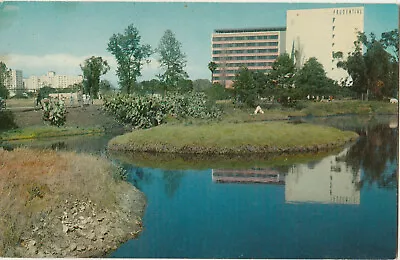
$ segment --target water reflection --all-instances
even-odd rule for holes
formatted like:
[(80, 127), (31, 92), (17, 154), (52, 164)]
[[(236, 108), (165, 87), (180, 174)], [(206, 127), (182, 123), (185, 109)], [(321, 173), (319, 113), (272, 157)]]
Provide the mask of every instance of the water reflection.
[(376, 182), (379, 187), (389, 188), (393, 188), (397, 187), (398, 149), (398, 127), (394, 128), (394, 123), (392, 122), (388, 124), (380, 124), (366, 127), (357, 131), (361, 136), (356, 144), (351, 147), (343, 156), (339, 156), (338, 160), (345, 162), (352, 170), (355, 175), (362, 171), (363, 173), (358, 185), (360, 189), (364, 185), (371, 185)]
[[(305, 164), (294, 165), (289, 171), (286, 177), (285, 188), (285, 202), (310, 202), (319, 203), (342, 204), (360, 204), (360, 191), (357, 187), (360, 177), (360, 172), (354, 172), (347, 167), (346, 163), (336, 160), (337, 156), (328, 156), (319, 162), (314, 164), (312, 168)], [(341, 156), (347, 153), (347, 149), (340, 154), (338, 156)]]
[(251, 169), (212, 169), (212, 178), (213, 182), (226, 183), (254, 183), (275, 184), (285, 184), (284, 178), (284, 174), (280, 174), (276, 169), (268, 168), (253, 168)]

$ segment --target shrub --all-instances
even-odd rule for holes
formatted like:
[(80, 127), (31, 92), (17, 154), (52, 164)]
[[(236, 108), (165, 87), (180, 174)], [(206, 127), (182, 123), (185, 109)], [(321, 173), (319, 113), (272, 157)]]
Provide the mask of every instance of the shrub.
[(43, 102), (43, 120), (51, 123), (49, 124), (52, 125), (59, 127), (65, 125), (66, 119), (66, 110), (64, 102), (62, 100), (58, 100), (54, 101), (47, 100)]
[(103, 98), (103, 105), (104, 109), (112, 114), (120, 121), (124, 123), (131, 124), (136, 128), (148, 128), (165, 123), (168, 116), (171, 116), (177, 118), (186, 118), (188, 117), (206, 119), (217, 118), (221, 115), (221, 111), (212, 103), (208, 101), (204, 93), (191, 93), (185, 94), (176, 94), (163, 97), (159, 95), (135, 95), (119, 94)]

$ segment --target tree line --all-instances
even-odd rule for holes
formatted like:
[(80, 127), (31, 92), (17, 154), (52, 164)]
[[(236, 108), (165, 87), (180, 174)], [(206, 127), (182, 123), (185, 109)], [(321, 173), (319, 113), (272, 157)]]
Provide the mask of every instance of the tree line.
[[(294, 55), (281, 54), (272, 65), (272, 70), (265, 74), (257, 71), (253, 71), (245, 67), (241, 68), (235, 76), (233, 87), (234, 96), (236, 101), (253, 107), (260, 101), (260, 97), (275, 97), (284, 103), (296, 100), (310, 98), (310, 95), (317, 96), (341, 96), (379, 100), (383, 100), (389, 97), (398, 97), (399, 77), (399, 42), (398, 29), (382, 33), (379, 40), (373, 32), (368, 36), (360, 31), (354, 44), (354, 50), (345, 56), (342, 52), (332, 53), (332, 57), (336, 62), (337, 67), (343, 69), (348, 73), (349, 77), (337, 82), (327, 77), (322, 64), (314, 57), (309, 58), (301, 68), (297, 68)], [(215, 63), (210, 62), (209, 66), (212, 76), (217, 67)]]

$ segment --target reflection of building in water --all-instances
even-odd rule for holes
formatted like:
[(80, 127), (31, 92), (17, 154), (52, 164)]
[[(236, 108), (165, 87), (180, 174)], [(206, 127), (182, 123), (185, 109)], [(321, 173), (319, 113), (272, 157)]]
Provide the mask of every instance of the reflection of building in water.
[(250, 169), (212, 169), (212, 180), (215, 182), (225, 182), (232, 183), (230, 182), (251, 183), (263, 183), (280, 184), (284, 184), (284, 175), (273, 169), (265, 168), (254, 168)]
[(360, 192), (356, 187), (355, 183), (360, 181), (360, 172), (355, 176), (350, 168), (347, 168), (345, 163), (337, 161), (335, 157), (339, 157), (347, 152), (347, 149), (340, 154), (335, 156), (328, 156), (318, 163), (310, 167), (305, 164), (297, 165), (290, 169), (285, 180), (285, 198), (286, 202), (313, 202), (322, 203), (345, 204), (360, 204)]

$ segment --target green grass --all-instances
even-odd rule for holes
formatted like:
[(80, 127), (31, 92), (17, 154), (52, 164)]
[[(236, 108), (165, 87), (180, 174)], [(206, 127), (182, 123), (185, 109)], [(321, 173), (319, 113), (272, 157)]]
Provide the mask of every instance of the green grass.
[(261, 106), (265, 114), (260, 114), (254, 115), (255, 108), (244, 108), (240, 109), (236, 108), (229, 102), (225, 102), (221, 105), (224, 111), (221, 121), (229, 123), (262, 121), (269, 120), (286, 120), (290, 116), (305, 116), (309, 115), (316, 116), (323, 116), (347, 114), (369, 115), (374, 114), (398, 114), (398, 106), (395, 104), (390, 104), (389, 102), (377, 101), (367, 101), (352, 100), (348, 101), (319, 102), (303, 101), (299, 101), (300, 105), (304, 107), (303, 109), (297, 110), (293, 108), (287, 108), (276, 105), (271, 109)]
[(7, 141), (15, 140), (32, 139), (36, 139), (53, 137), (66, 136), (80, 135), (91, 134), (96, 134), (103, 133), (104, 130), (94, 127), (83, 128), (75, 127), (66, 127), (44, 126), (35, 126), (31, 127), (21, 128), (0, 133), (0, 140)]
[(298, 124), (296, 125), (284, 122), (271, 122), (265, 123), (258, 122), (254, 123), (239, 123), (237, 124), (225, 123), (191, 126), (175, 125), (171, 126), (165, 125), (145, 130), (139, 130), (113, 138), (109, 143), (109, 149), (157, 152), (200, 153), (218, 153), (222, 154), (241, 153), (254, 153), (292, 151), (304, 151), (321, 149), (325, 146), (334, 147), (341, 145), (348, 141), (357, 137), (356, 133), (344, 131), (329, 127), (318, 126), (309, 124)]

